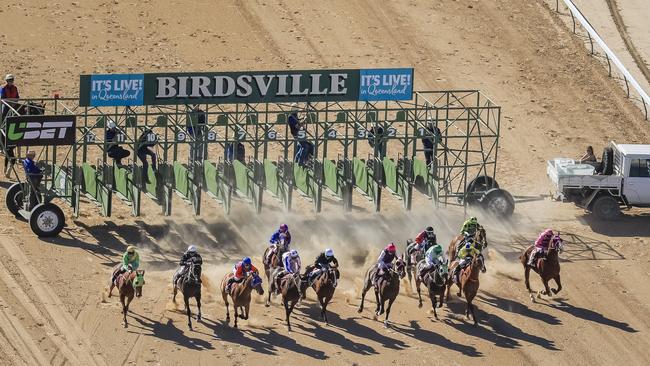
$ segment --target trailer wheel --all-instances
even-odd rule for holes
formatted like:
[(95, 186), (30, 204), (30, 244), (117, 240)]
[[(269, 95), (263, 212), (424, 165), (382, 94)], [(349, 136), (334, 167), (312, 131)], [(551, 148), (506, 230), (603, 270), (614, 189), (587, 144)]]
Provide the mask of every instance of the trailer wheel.
[(482, 194), (494, 188), (499, 188), (499, 186), (495, 179), (491, 177), (487, 176), (478, 176), (469, 183), (466, 190), (466, 200), (470, 203), (474, 203), (480, 198)]
[(599, 218), (605, 220), (609, 220), (614, 219), (620, 215), (621, 211), (619, 202), (611, 196), (606, 195), (598, 198), (593, 203), (591, 211)]
[(23, 190), (22, 183), (15, 183), (10, 186), (6, 193), (5, 199), (6, 205), (9, 211), (15, 216), (19, 216), (19, 210), (22, 209), (24, 200)]
[(29, 223), (32, 230), (38, 237), (53, 237), (58, 235), (62, 230), (65, 224), (65, 217), (63, 211), (57, 206), (49, 202), (47, 203), (43, 203), (36, 205), (32, 211), (29, 219)]
[(514, 213), (515, 203), (514, 199), (510, 193), (504, 190), (497, 188), (493, 188), (484, 194), (480, 201), (484, 209), (495, 216), (501, 218), (508, 218)]

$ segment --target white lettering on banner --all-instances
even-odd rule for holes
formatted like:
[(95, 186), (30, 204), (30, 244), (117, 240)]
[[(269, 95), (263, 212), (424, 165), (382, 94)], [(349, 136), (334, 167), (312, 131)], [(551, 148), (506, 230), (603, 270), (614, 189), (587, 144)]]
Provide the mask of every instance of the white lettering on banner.
[(300, 85), (302, 77), (302, 75), (298, 74), (293, 74), (292, 76), (291, 74), (292, 84), (291, 95), (308, 95), (309, 93), (309, 88), (305, 88), (305, 89), (301, 91), (300, 89)]
[[(253, 78), (255, 79), (256, 83), (257, 86), (261, 96), (266, 96), (267, 94), (273, 79), (275, 78), (275, 75), (254, 75)], [(268, 77), (268, 81), (265, 83), (264, 79)]]
[(182, 98), (188, 97), (187, 90), (187, 83), (188, 77), (184, 76), (180, 76), (182, 77), (178, 77), (178, 86), (176, 96), (179, 97), (184, 97)]
[[(216, 85), (214, 97), (226, 97), (232, 94), (235, 90), (236, 84), (234, 79), (228, 76), (215, 76), (214, 79)], [(225, 83), (225, 88), (223, 87)]]
[(253, 78), (249, 75), (242, 75), (237, 78), (237, 84), (239, 88), (238, 89), (236, 95), (240, 97), (246, 97), (251, 95), (252, 93), (252, 88), (250, 84)]
[(191, 77), (192, 83), (192, 92), (190, 97), (195, 98), (206, 97), (210, 97), (211, 95), (209, 90), (210, 78), (205, 76)]
[(287, 90), (287, 81), (288, 75), (278, 75), (278, 86), (277, 95), (284, 96), (288, 95)]
[(330, 94), (335, 95), (340, 94), (344, 94), (347, 92), (347, 88), (345, 86), (345, 82), (349, 76), (346, 74), (338, 73), (334, 73), (330, 75), (331, 82), (330, 89)]
[(172, 77), (158, 77), (157, 79), (158, 85), (158, 89), (157, 93), (156, 98), (170, 98), (175, 97), (175, 91), (176, 79)]
[(328, 91), (328, 88), (324, 88), (323, 90), (320, 90), (320, 80), (322, 76), (322, 74), (311, 74), (311, 94), (314, 95), (326, 95)]

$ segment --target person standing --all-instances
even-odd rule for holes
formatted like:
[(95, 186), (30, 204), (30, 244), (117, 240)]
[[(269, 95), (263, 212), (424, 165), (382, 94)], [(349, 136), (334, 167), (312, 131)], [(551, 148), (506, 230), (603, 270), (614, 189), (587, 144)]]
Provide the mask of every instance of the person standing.
[[(4, 120), (10, 109), (9, 110), (8, 104), (14, 108), (15, 108), (15, 101), (20, 98), (19, 94), (18, 89), (14, 83), (14, 74), (7, 74), (5, 77), (5, 83), (0, 90), (0, 100), (12, 100), (10, 101), (5, 101), (2, 105), (2, 117), (0, 120)], [(7, 105), (4, 104), (7, 103)]]

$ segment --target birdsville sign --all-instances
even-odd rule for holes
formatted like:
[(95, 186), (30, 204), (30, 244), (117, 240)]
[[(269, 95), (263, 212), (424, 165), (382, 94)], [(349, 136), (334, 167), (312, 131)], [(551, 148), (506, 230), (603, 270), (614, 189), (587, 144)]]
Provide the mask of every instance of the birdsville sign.
[(399, 68), (397, 69), (356, 69), (301, 71), (270, 71), (206, 73), (170, 73), (81, 75), (80, 80), (80, 105), (85, 106), (123, 106), (219, 103), (309, 102), (330, 101), (366, 101), (411, 100), (413, 91), (413, 68)]

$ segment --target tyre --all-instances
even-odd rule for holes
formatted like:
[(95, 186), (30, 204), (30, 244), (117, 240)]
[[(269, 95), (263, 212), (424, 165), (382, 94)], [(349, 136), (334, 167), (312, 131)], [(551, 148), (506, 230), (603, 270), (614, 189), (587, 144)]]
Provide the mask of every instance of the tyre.
[(499, 188), (498, 183), (492, 177), (486, 176), (478, 176), (469, 183), (466, 190), (466, 200), (470, 203), (474, 203), (480, 198), (483, 193), (488, 191), (494, 188)]
[(504, 190), (497, 188), (493, 188), (484, 194), (480, 201), (483, 209), (499, 218), (508, 218), (514, 213), (515, 203), (514, 199), (510, 193)]
[(606, 195), (598, 197), (592, 204), (591, 210), (597, 217), (603, 220), (610, 220), (614, 219), (619, 216), (621, 212), (620, 205), (618, 200), (611, 196)]
[(23, 202), (24, 196), (22, 183), (15, 183), (10, 186), (6, 193), (5, 199), (6, 205), (9, 211), (15, 216), (19, 216), (19, 210), (23, 208)]
[(43, 203), (36, 205), (32, 211), (29, 220), (29, 224), (33, 232), (39, 237), (53, 237), (58, 235), (64, 227), (65, 221), (65, 217), (62, 210), (57, 206), (49, 202), (47, 203)]

